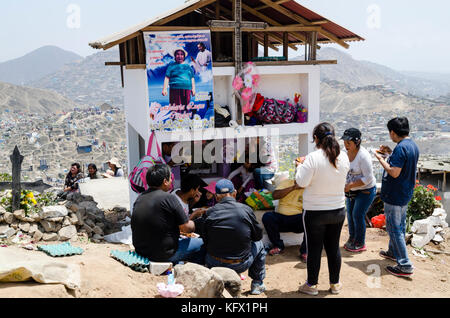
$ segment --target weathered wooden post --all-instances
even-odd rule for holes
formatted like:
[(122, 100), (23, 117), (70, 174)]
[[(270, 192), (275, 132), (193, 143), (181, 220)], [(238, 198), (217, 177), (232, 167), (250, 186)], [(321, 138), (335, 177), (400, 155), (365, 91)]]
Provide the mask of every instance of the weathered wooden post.
[(21, 167), (24, 157), (20, 153), (17, 144), (14, 149), (13, 153), (10, 157), (12, 164), (12, 211), (16, 211), (20, 208), (21, 186), (20, 182), (21, 176)]

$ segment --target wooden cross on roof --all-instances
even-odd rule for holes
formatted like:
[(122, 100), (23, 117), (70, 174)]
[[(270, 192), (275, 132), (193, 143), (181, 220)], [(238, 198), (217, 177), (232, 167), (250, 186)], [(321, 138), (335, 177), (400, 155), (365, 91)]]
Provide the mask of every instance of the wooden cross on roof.
[(242, 69), (242, 28), (255, 29), (264, 29), (269, 25), (264, 22), (256, 22), (242, 21), (242, 0), (233, 0), (233, 10), (234, 21), (216, 20), (212, 20), (208, 22), (211, 28), (234, 28), (234, 43), (233, 47), (234, 49), (235, 71), (237, 75)]
[[(211, 28), (234, 28), (234, 38), (233, 49), (235, 65), (235, 74), (237, 75), (242, 69), (242, 28), (255, 29), (263, 29), (267, 28), (268, 24), (264, 22), (256, 22), (242, 21), (242, 0), (233, 0), (233, 5), (232, 10), (234, 18), (234, 21), (212, 20), (208, 22)], [(238, 104), (236, 120), (239, 125), (242, 124), (242, 107), (238, 101), (237, 105)]]

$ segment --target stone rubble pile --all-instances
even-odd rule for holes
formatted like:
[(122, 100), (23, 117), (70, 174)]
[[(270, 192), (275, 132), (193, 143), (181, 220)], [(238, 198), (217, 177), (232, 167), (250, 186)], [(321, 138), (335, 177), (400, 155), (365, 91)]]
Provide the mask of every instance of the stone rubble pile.
[(125, 208), (121, 207), (116, 207), (111, 210), (104, 211), (98, 208), (96, 203), (91, 196), (74, 193), (70, 193), (67, 197), (67, 201), (63, 202), (58, 205), (44, 207), (39, 213), (26, 215), (25, 210), (17, 210), (12, 213), (7, 211), (0, 205), (0, 238), (4, 238), (8, 239), (17, 234), (23, 234), (22, 240), (28, 240), (36, 242), (43, 241), (47, 242), (52, 241), (77, 241), (83, 237), (97, 243), (101, 242), (105, 234), (113, 232), (117, 229), (117, 222), (129, 215), (129, 211)]
[(434, 243), (438, 244), (444, 241), (446, 239), (442, 234), (444, 233), (444, 229), (448, 228), (448, 223), (446, 222), (447, 214), (445, 210), (441, 208), (436, 208), (431, 216), (425, 219), (418, 220), (414, 222), (411, 228), (413, 235), (411, 242), (411, 245), (416, 248), (423, 248), (427, 244), (432, 241)]

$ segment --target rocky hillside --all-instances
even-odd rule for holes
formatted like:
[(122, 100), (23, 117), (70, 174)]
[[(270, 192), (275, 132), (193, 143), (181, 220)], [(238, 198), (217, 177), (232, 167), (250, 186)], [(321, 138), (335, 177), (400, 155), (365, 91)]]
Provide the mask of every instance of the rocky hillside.
[(20, 86), (17, 86), (12, 84), (0, 82), (0, 112), (7, 110), (11, 113), (15, 111), (24, 112), (32, 114), (37, 114), (60, 113), (77, 107), (77, 104), (71, 100), (66, 98), (55, 92), (46, 90)]
[(321, 75), (322, 79), (339, 81), (347, 84), (353, 87), (360, 87), (372, 85), (382, 85), (406, 94), (410, 94), (424, 97), (429, 97), (433, 98), (448, 94), (450, 91), (450, 84), (449, 80), (444, 80), (445, 75), (439, 74), (431, 74), (400, 72), (376, 63), (365, 61), (359, 61), (352, 58), (352, 56), (340, 50), (332, 48), (322, 48), (318, 53), (318, 58), (324, 60), (330, 60), (337, 59), (338, 65), (325, 65), (321, 66)]
[(1, 63), (0, 64), (0, 81), (18, 85), (23, 85), (27, 82), (41, 78), (46, 75), (53, 73), (60, 69), (64, 64), (84, 59), (82, 57), (72, 52), (61, 49), (55, 46), (44, 46), (29, 53), (21, 57)]
[(114, 61), (119, 61), (119, 54), (118, 50), (109, 50), (91, 55), (80, 61), (67, 64), (54, 73), (45, 76), (37, 80), (31, 81), (26, 84), (29, 86), (45, 89), (52, 90), (68, 98), (81, 105), (96, 106), (105, 102), (119, 107), (123, 106), (120, 67), (116, 66), (105, 66), (105, 62)]
[[(379, 112), (398, 111), (402, 113), (408, 113), (426, 107), (440, 105), (432, 100), (398, 92), (375, 85), (354, 88), (349, 85), (340, 82), (323, 79), (321, 83), (321, 112), (342, 112), (350, 114), (361, 114)], [(443, 107), (436, 108), (437, 113), (442, 112), (448, 112), (450, 107)]]

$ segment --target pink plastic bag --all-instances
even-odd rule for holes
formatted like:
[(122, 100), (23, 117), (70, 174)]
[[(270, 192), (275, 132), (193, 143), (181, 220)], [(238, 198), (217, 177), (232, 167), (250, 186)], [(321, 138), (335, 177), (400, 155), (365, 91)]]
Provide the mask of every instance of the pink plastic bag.
[(170, 284), (168, 285), (164, 283), (158, 283), (157, 286), (158, 291), (160, 295), (166, 298), (174, 298), (180, 295), (184, 290), (184, 286), (180, 284)]

